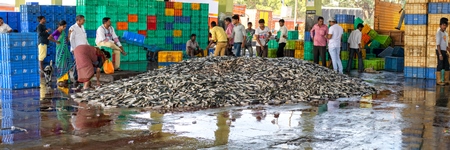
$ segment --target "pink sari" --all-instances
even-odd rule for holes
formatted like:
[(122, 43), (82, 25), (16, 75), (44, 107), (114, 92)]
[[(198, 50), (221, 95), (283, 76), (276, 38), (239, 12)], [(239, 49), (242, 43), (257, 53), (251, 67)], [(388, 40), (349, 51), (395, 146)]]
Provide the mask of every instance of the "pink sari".
[(97, 61), (97, 58), (96, 51), (95, 47), (87, 45), (80, 45), (75, 48), (74, 52), (78, 76), (78, 81), (83, 83), (86, 82), (90, 81), (90, 79), (94, 76), (95, 72), (94, 71), (94, 67), (93, 63)]

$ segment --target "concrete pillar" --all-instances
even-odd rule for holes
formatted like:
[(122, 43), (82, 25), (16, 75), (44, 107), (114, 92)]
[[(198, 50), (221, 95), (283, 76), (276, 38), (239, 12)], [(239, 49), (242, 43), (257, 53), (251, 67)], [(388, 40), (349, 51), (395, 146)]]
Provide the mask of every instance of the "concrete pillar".
[(51, 0), (51, 4), (54, 5), (62, 5), (62, 0)]

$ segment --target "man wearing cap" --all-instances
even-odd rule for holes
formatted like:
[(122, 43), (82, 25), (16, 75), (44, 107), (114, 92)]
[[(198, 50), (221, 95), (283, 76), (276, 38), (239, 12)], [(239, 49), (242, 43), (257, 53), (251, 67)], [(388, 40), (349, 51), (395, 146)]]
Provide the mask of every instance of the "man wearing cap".
[(334, 71), (338, 72), (342, 74), (343, 74), (343, 70), (342, 63), (340, 57), (341, 38), (343, 33), (343, 28), (338, 25), (336, 20), (333, 18), (332, 17), (329, 21), (330, 27), (328, 32), (327, 39), (329, 39), (328, 43), (329, 53), (332, 59), (333, 67)]
[(286, 41), (287, 37), (287, 29), (285, 25), (283, 24), (285, 23), (284, 19), (280, 19), (279, 22), (281, 34), (280, 36), (278, 49), (277, 52), (277, 57), (284, 57), (284, 49), (286, 45), (287, 39)]

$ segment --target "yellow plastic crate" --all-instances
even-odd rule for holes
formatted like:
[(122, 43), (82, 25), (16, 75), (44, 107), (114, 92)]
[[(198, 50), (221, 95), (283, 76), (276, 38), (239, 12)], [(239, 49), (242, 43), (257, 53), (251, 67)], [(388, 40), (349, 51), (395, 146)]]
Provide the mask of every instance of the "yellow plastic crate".
[(437, 67), (437, 57), (436, 56), (434, 57), (427, 57), (426, 62), (426, 67), (430, 68), (434, 68)]
[[(426, 55), (423, 56), (430, 57), (437, 57), (436, 54), (436, 46), (434, 45), (428, 45), (426, 51)], [(406, 55), (406, 48), (405, 50), (405, 56), (414, 56), (412, 55)]]
[(297, 40), (295, 43), (295, 49), (299, 50), (303, 50), (304, 48), (304, 41), (302, 40)]
[(426, 67), (426, 58), (428, 57), (419, 57), (409, 56), (405, 56), (404, 60), (406, 68), (407, 67)]
[(426, 3), (420, 3), (416, 4), (411, 4), (405, 5), (405, 14), (427, 14), (428, 12), (428, 4)]
[(371, 28), (368, 24), (365, 24), (361, 32), (364, 34), (368, 34), (370, 32)]
[(174, 16), (174, 9), (168, 8), (166, 8), (165, 11), (165, 15), (168, 16)]
[(200, 10), (200, 4), (198, 3), (192, 3), (191, 6), (192, 10)]
[(179, 2), (174, 2), (174, 8), (177, 9), (183, 9), (183, 3)]
[(173, 30), (173, 36), (176, 37), (181, 37), (182, 35), (182, 30)]
[[(203, 54), (204, 57), (208, 56), (208, 50), (205, 50), (203, 51), (204, 53), (203, 52), (204, 56)], [(200, 54), (195, 55), (198, 57), (202, 57), (202, 55)]]
[(426, 36), (427, 34), (427, 25), (405, 25), (405, 35), (414, 36)]
[[(439, 25), (440, 23), (440, 19), (443, 17), (449, 18), (449, 14), (428, 14), (428, 24), (435, 25)], [(436, 28), (434, 32), (437, 32), (437, 28)]]
[(343, 28), (344, 32), (347, 32), (349, 30), (353, 30), (354, 29), (354, 25), (352, 24), (338, 24)]
[(183, 52), (181, 51), (161, 51), (159, 52), (158, 53), (158, 62), (181, 62), (183, 59)]
[(407, 35), (403, 36), (405, 37), (405, 46), (416, 46), (423, 47), (427, 45), (427, 36), (412, 36)]
[(295, 50), (294, 54), (294, 58), (300, 59), (304, 59), (304, 50)]
[(405, 46), (404, 49), (405, 56), (423, 57), (425, 57), (427, 53), (427, 47), (413, 46)]

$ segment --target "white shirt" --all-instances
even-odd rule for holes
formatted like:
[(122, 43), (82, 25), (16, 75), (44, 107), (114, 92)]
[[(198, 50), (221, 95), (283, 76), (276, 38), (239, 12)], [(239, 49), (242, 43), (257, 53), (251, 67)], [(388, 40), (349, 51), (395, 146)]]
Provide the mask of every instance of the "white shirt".
[(441, 51), (446, 51), (448, 46), (448, 39), (449, 37), (447, 32), (443, 32), (439, 30), (436, 34), (436, 45), (439, 46)]
[(113, 27), (111, 25), (107, 30), (103, 25), (99, 27), (96, 32), (96, 39), (95, 41), (97, 45), (101, 42), (109, 42), (117, 44), (118, 47), (122, 46), (119, 40), (117, 34), (116, 36), (115, 31)]
[(0, 26), (0, 33), (9, 33), (7, 32), (12, 30), (12, 28), (10, 26), (4, 23)]
[[(265, 46), (266, 46), (266, 39), (270, 38), (269, 37), (269, 33), (271, 31), (269, 31), (270, 29), (266, 26), (263, 31), (260, 27), (257, 27), (256, 30), (255, 35), (258, 36), (259, 36), (260, 43)], [(257, 41), (256, 46), (261, 46)]]
[(232, 36), (234, 39), (234, 43), (241, 43), (245, 42), (243, 40), (244, 36), (246, 36), (246, 31), (244, 26), (243, 25), (239, 23), (238, 25), (234, 26), (232, 34), (234, 36)]
[(341, 27), (337, 24), (334, 25), (329, 28), (329, 30), (328, 34), (331, 34), (332, 36), (331, 40), (330, 38), (329, 40), (328, 47), (331, 48), (340, 48), (341, 46), (341, 39), (343, 32), (343, 28)]
[(350, 48), (353, 49), (359, 49), (359, 46), (361, 42), (362, 34), (360, 30), (356, 30), (352, 31), (349, 37), (348, 42), (350, 44)]
[(286, 43), (287, 41), (287, 39), (283, 37), (285, 35), (287, 38), (287, 33), (288, 31), (286, 26), (282, 26), (281, 28), (280, 26), (281, 35), (280, 36), (279, 43)]
[(88, 40), (87, 42), (87, 37), (86, 32), (84, 28), (84, 26), (79, 27), (76, 23), (69, 28), (70, 36), (71, 52), (78, 46), (81, 45), (89, 45)]

